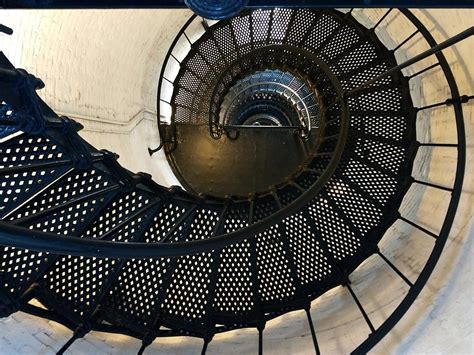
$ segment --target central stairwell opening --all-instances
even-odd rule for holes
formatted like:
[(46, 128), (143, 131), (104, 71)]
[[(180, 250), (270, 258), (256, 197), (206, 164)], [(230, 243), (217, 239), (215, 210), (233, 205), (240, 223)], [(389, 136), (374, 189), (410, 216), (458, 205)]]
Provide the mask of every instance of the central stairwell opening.
[[(0, 230), (1, 258), (0, 310), (3, 318), (20, 311), (58, 322), (73, 331), (72, 337), (58, 351), (63, 353), (91, 331), (124, 334), (141, 340), (140, 354), (158, 338), (187, 336), (201, 339), (205, 353), (215, 336), (249, 327), (255, 331), (256, 351), (263, 353), (266, 324), (295, 311), (304, 311), (315, 354), (331, 352), (318, 337), (317, 304), (337, 294), (333, 290), (341, 288), (366, 328), (366, 335), (350, 351), (363, 354), (373, 348), (406, 313), (428, 280), (446, 242), (459, 202), (464, 175), (465, 145), (463, 106), (473, 98), (460, 92), (442, 50), (474, 35), (472, 27), (438, 44), (412, 11), (389, 9), (368, 27), (353, 10), (290, 9), (249, 9), (228, 20), (210, 22), (193, 15), (178, 33), (165, 58), (158, 84), (157, 123), (161, 142), (150, 154), (162, 150), (182, 187), (157, 185), (148, 174), (131, 172), (118, 163), (116, 154), (95, 148), (77, 134), (83, 126), (55, 112), (35, 92), (49, 84), (14, 66), (4, 54), (0, 58)], [(384, 237), (399, 224), (413, 228), (430, 241), (418, 274), (398, 267)], [(382, 275), (399, 283), (393, 310), (375, 318), (366, 308), (365, 291), (380, 282), (375, 276), (358, 279), (358, 272), (376, 259), (389, 270)], [(420, 188), (442, 193), (447, 206), (438, 231), (433, 231), (404, 213), (402, 204), (411, 198), (414, 205), (423, 205), (423, 196), (410, 194)], [(426, 162), (425, 149), (447, 149), (455, 152), (451, 183), (438, 183), (418, 174)], [(455, 141), (437, 141), (421, 134), (426, 132), (420, 124), (431, 109), (450, 106), (455, 111), (448, 124), (456, 130)], [(419, 79), (437, 69), (447, 84), (446, 99), (419, 106), (414, 91), (423, 89)], [(403, 38), (392, 38), (392, 48), (377, 35), (394, 20), (413, 31)], [(398, 51), (415, 39), (426, 43), (426, 49), (402, 61), (397, 58)]]

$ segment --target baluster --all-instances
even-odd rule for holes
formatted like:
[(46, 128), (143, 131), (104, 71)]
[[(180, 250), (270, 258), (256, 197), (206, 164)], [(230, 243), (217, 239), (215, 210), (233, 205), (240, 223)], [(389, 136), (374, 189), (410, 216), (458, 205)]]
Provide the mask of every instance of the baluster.
[(185, 38), (190, 45), (191, 47), (192, 45), (193, 44), (188, 36), (184, 30), (183, 33), (183, 34)]
[(446, 105), (447, 106), (453, 105), (455, 103), (460, 103), (458, 104), (466, 103), (470, 100), (474, 98), (474, 95), (469, 96), (467, 95), (461, 95), (463, 96), (448, 99), (443, 102), (432, 104), (418, 108), (415, 108), (419, 111), (433, 108)]
[(408, 79), (409, 80), (427, 71), (439, 66), (441, 64), (438, 62), (425, 68), (407, 77)]
[(399, 216), (399, 219), (409, 224), (423, 232), (428, 235), (436, 239), (438, 238), (438, 235), (415, 223), (409, 220), (402, 216)]
[(348, 282), (345, 286), (347, 287), (351, 295), (358, 307), (365, 320), (369, 327), (372, 332), (375, 332), (375, 329), (368, 316), (365, 310), (362, 306), (360, 302), (353, 291)]
[(413, 283), (391, 262), (378, 250), (377, 253), (390, 267), (394, 271), (411, 287), (413, 286)]
[(3, 33), (9, 35), (13, 34), (13, 30), (10, 28), (2, 24), (0, 24), (0, 33)]
[(374, 31), (380, 24), (390, 13), (393, 9), (394, 8), (390, 8), (381, 18), (371, 30), (373, 30)]
[(172, 53), (170, 53), (170, 56), (179, 64), (181, 64), (181, 61), (177, 59), (175, 55)]
[(396, 51), (410, 40), (417, 34), (419, 33), (419, 31), (418, 29), (414, 32), (399, 44), (393, 49), (392, 48), (392, 52), (394, 52)]
[(201, 353), (201, 355), (205, 355), (209, 344), (211, 340), (207, 338), (205, 338), (204, 341), (203, 347)]
[(147, 347), (151, 345), (156, 338), (156, 333), (154, 332), (149, 332), (144, 336), (142, 340), (142, 344), (137, 354), (138, 355), (142, 355)]
[(81, 325), (75, 330), (74, 331), (73, 336), (65, 343), (57, 353), (59, 355), (65, 354), (63, 353), (68, 350), (68, 349), (76, 340), (81, 338), (85, 336), (90, 330), (89, 328), (84, 326), (85, 325)]
[(263, 333), (264, 327), (260, 326), (258, 327), (259, 337), (259, 349), (258, 351), (259, 355), (263, 355)]
[(174, 82), (173, 82), (167, 78), (165, 77), (163, 77), (163, 79), (171, 84), (174, 84)]
[(453, 45), (473, 35), (474, 33), (474, 26), (437, 45), (419, 54), (392, 68), (372, 79), (367, 81), (363, 84), (358, 87), (346, 92), (346, 96), (352, 96), (357, 94), (373, 84), (386, 77), (407, 67), (428, 57), (439, 52), (444, 49)]
[(306, 308), (305, 310), (310, 328), (311, 333), (315, 350), (316, 355), (321, 355), (317, 340), (313, 322), (311, 316), (310, 312), (310, 308)]
[(448, 187), (446, 187), (439, 185), (423, 181), (417, 180), (418, 179), (413, 179), (413, 182), (416, 183), (431, 187), (442, 190), (450, 192), (452, 192), (453, 189)]
[(422, 146), (433, 147), (458, 147), (458, 144), (446, 143), (421, 143), (418, 145)]

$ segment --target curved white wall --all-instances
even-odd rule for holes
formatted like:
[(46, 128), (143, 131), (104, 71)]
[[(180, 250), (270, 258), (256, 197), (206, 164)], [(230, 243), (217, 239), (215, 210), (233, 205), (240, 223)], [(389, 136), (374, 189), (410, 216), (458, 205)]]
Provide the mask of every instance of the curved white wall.
[[(0, 47), (17, 67), (23, 67), (42, 78), (47, 85), (40, 95), (56, 110), (80, 121), (85, 127), (82, 135), (95, 146), (117, 152), (121, 155), (120, 162), (131, 170), (150, 172), (159, 183), (169, 185), (177, 183), (161, 154), (149, 159), (146, 148), (160, 143), (156, 131), (156, 86), (163, 58), (175, 34), (191, 13), (186, 10), (135, 10), (131, 11), (0, 11), (0, 22), (13, 28), (15, 32), (12, 37), (0, 36)], [(465, 116), (468, 156), (463, 195), (449, 241), (434, 274), (411, 310), (388, 336), (374, 349), (373, 353), (474, 353), (473, 315), (473, 231), (472, 227), (474, 183), (474, 110), (471, 102), (465, 106)], [(323, 353), (347, 353), (368, 336), (368, 329), (345, 288), (336, 288), (313, 303), (312, 313)], [(58, 324), (18, 313), (1, 321), (0, 353), (54, 353), (69, 339), (71, 332)], [(376, 327), (392, 312), (407, 289), (385, 264), (375, 256), (365, 262), (352, 276), (354, 292), (364, 294), (363, 303)], [(422, 233), (398, 221), (383, 238), (382, 250), (408, 277), (415, 277), (423, 266), (433, 241)], [(293, 312), (269, 323), (264, 333), (265, 354), (312, 353), (312, 342), (304, 312)], [(402, 206), (401, 213), (435, 231), (439, 230), (449, 196), (442, 192), (419, 187), (411, 189)], [(439, 42), (474, 24), (474, 10), (415, 10), (417, 15)], [(451, 184), (455, 157), (451, 149), (420, 150), (415, 176), (443, 184)], [(424, 113), (418, 117), (419, 141), (454, 142), (453, 109), (445, 107)], [(103, 334), (94, 332), (73, 345), (73, 353), (135, 353), (141, 342), (124, 336)], [(473, 67), (474, 41), (470, 39), (445, 51), (457, 79), (461, 94), (474, 95)], [(256, 353), (258, 344), (256, 330), (241, 330), (216, 336), (207, 351), (211, 354)], [(446, 84), (439, 72), (418, 78), (413, 84), (413, 96), (417, 106), (445, 100), (447, 96)], [(200, 340), (178, 338), (158, 340), (148, 348), (149, 353), (199, 353), (202, 345)], [(389, 17), (387, 30), (378, 33), (390, 48), (395, 47), (392, 38), (403, 38), (410, 34), (410, 28), (396, 25), (396, 20)], [(384, 10), (356, 10), (354, 15), (368, 25), (379, 19)], [(423, 44), (416, 41), (399, 54), (399, 60), (423, 50)]]
[(151, 173), (157, 181), (165, 185), (178, 184), (166, 163), (162, 152), (149, 159), (147, 147), (156, 147), (159, 143), (156, 126), (156, 92), (161, 64), (174, 36), (191, 14), (190, 10), (142, 10), (126, 11), (122, 10), (26, 11), (0, 11), (0, 22), (15, 29), (12, 36), (1, 35), (0, 48), (15, 65), (23, 68), (43, 79), (47, 87), (39, 92), (43, 99), (59, 113), (81, 122), (85, 127), (81, 135), (97, 147), (117, 152), (121, 157), (120, 162), (133, 171), (145, 171)]

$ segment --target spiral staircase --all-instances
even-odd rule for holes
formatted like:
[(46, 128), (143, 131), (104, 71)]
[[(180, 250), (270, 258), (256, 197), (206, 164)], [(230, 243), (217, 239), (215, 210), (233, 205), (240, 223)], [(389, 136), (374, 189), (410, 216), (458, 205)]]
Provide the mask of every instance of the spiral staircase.
[[(460, 94), (442, 50), (473, 35), (473, 27), (438, 45), (423, 24), (408, 10), (390, 10), (371, 28), (364, 27), (352, 15), (352, 10), (279, 9), (245, 10), (231, 19), (211, 23), (193, 15), (178, 34), (165, 59), (158, 87), (158, 124), (162, 148), (183, 187), (158, 185), (145, 173), (134, 174), (118, 164), (116, 154), (96, 149), (79, 136), (81, 125), (54, 112), (35, 92), (45, 86), (39, 78), (13, 66), (2, 53), (0, 60), (0, 244), (4, 246), (0, 263), (0, 315), (5, 318), (18, 310), (59, 322), (75, 332), (58, 353), (63, 353), (79, 338), (94, 330), (128, 335), (142, 340), (141, 354), (157, 337), (189, 336), (203, 339), (203, 354), (216, 334), (242, 328), (257, 328), (261, 354), (266, 322), (294, 310), (306, 310), (316, 353), (321, 353), (311, 315), (311, 302), (336, 286), (345, 286), (367, 324), (367, 338), (353, 353), (366, 353), (384, 337), (410, 307), (429, 277), (441, 253), (456, 213), (464, 174), (465, 146), (462, 105), (473, 97)], [(409, 289), (394, 312), (376, 328), (351, 285), (351, 273), (373, 254), (381, 258)], [(377, 246), (387, 229), (399, 219), (434, 238), (433, 249), (417, 279), (409, 279)], [(413, 183), (449, 192), (449, 204), (441, 230), (436, 234), (399, 214), (401, 201)], [(454, 186), (443, 186), (411, 177), (417, 152), (422, 146), (441, 146), (458, 150)], [(416, 121), (419, 112), (442, 105), (454, 106), (457, 143), (418, 142)], [(451, 93), (446, 101), (415, 108), (410, 92), (410, 80), (436, 67), (442, 69)], [(394, 11), (416, 28), (412, 36), (399, 40), (396, 48), (388, 49), (378, 38), (375, 30)], [(415, 38), (424, 39), (429, 49), (399, 64), (394, 53)], [(252, 179), (269, 148), (286, 164), (278, 166), (279, 173), (264, 169), (259, 180)], [(407, 77), (402, 70), (432, 55), (438, 62)], [(245, 149), (250, 145), (259, 149), (252, 158)], [(190, 34), (197, 23), (200, 34)], [(203, 164), (212, 157), (212, 165)]]

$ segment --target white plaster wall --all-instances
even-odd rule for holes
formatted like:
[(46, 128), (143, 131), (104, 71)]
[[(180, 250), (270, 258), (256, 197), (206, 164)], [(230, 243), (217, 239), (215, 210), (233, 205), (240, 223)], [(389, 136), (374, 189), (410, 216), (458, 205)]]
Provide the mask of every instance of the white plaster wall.
[(163, 153), (159, 153), (150, 158), (147, 152), (148, 147), (156, 147), (159, 143), (156, 126), (156, 90), (162, 61), (176, 33), (192, 13), (188, 10), (78, 10), (36, 11), (2, 10), (0, 14), (0, 22), (14, 29), (13, 36), (0, 36), (0, 48), (15, 65), (25, 69), (43, 79), (47, 87), (38, 93), (57, 112), (79, 121), (85, 128), (80, 134), (98, 148), (104, 148), (118, 153), (122, 164), (134, 171), (144, 171), (152, 174), (156, 181), (168, 186), (178, 184), (167, 164)]
[[(0, 12), (0, 22), (13, 27), (16, 31), (13, 37), (0, 36), (0, 47), (17, 66), (23, 67), (43, 78), (47, 85), (42, 95), (51, 106), (86, 125), (82, 135), (93, 144), (121, 154), (121, 163), (133, 170), (148, 171), (162, 184), (175, 183), (163, 156), (147, 157), (146, 147), (157, 145), (155, 110), (156, 84), (163, 57), (174, 34), (190, 14), (187, 10), (156, 11), (64, 11)], [(418, 354), (425, 353), (458, 354), (474, 353), (473, 255), (473, 230), (472, 226), (474, 183), (474, 110), (472, 102), (464, 106), (468, 155), (462, 199), (449, 240), (441, 259), (427, 285), (414, 305), (392, 332), (373, 350), (373, 354), (404, 353)], [(314, 302), (312, 313), (323, 353), (344, 354), (355, 348), (368, 334), (368, 329), (346, 289), (336, 288)], [(376, 327), (396, 308), (407, 288), (381, 260), (374, 256), (367, 260), (352, 276), (353, 286)], [(0, 353), (55, 353), (69, 338), (72, 332), (54, 323), (19, 313), (1, 321)], [(387, 233), (381, 245), (383, 252), (413, 281), (423, 266), (434, 242), (429, 237), (399, 221)], [(313, 352), (309, 328), (303, 312), (293, 312), (270, 322), (264, 332), (265, 354), (304, 354)], [(436, 233), (440, 227), (449, 197), (447, 193), (417, 186), (411, 189), (402, 206), (401, 213)], [(415, 10), (417, 14), (439, 42), (474, 24), (474, 10)], [(415, 176), (445, 185), (452, 183), (455, 153), (449, 148), (420, 151)], [(455, 142), (452, 108), (440, 108), (421, 114), (418, 119), (419, 141)], [(73, 345), (71, 353), (135, 353), (140, 345), (139, 341), (122, 336), (94, 332)], [(474, 41), (470, 39), (445, 51), (459, 85), (461, 94), (473, 95), (474, 91), (473, 68)], [(256, 330), (239, 330), (216, 336), (208, 349), (209, 354), (225, 354), (256, 353), (258, 344)], [(416, 106), (446, 100), (448, 93), (445, 82), (439, 72), (434, 71), (412, 83)], [(160, 339), (147, 349), (148, 353), (193, 354), (201, 352), (202, 341), (193, 339)], [(400, 25), (400, 19), (390, 16), (386, 20), (387, 29), (377, 33), (391, 49), (397, 44), (391, 38), (403, 38), (411, 33), (410, 27)], [(383, 10), (356, 10), (354, 14), (364, 23), (371, 24), (383, 14)], [(415, 41), (398, 54), (400, 61), (426, 47), (421, 41)], [(427, 59), (418, 69), (431, 63)]]

